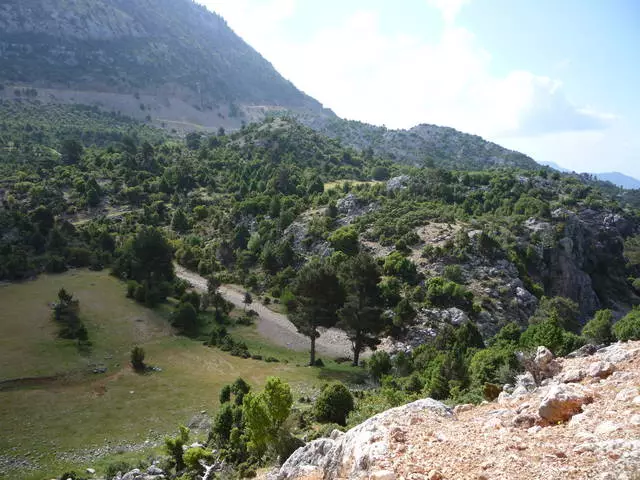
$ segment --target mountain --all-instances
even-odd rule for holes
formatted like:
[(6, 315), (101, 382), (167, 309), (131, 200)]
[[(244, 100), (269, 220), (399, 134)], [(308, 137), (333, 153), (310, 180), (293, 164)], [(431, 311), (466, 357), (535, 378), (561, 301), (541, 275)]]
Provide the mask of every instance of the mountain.
[(312, 117), (307, 115), (299, 118), (303, 123), (332, 138), (338, 139), (346, 145), (362, 150), (370, 149), (375, 154), (402, 163), (421, 165), (432, 162), (438, 166), (449, 168), (482, 169), (500, 166), (508, 166), (534, 170), (538, 168), (538, 164), (528, 156), (502, 147), (478, 136), (460, 132), (452, 128), (433, 125), (422, 124), (407, 130), (394, 130), (381, 126), (375, 126), (360, 122), (327, 117)]
[(97, 105), (132, 116), (177, 124), (191, 124), (212, 127), (225, 126), (233, 128), (274, 107), (332, 116), (320, 103), (300, 91), (276, 71), (273, 66), (231, 30), (222, 18), (190, 0), (9, 0), (0, 3), (0, 83), (13, 87), (5, 90), (4, 97), (20, 96), (13, 86), (36, 87), (40, 101)]
[(640, 180), (626, 175), (622, 173), (618, 172), (608, 172), (606, 173), (599, 173), (594, 175), (600, 180), (610, 182), (618, 186), (622, 187), (626, 189), (640, 189)]

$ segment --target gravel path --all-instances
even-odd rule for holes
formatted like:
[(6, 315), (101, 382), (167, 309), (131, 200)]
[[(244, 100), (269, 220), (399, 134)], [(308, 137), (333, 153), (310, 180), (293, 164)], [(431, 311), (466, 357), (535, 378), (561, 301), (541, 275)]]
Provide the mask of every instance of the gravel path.
[[(250, 308), (258, 314), (257, 330), (261, 336), (273, 343), (297, 351), (308, 351), (310, 347), (310, 342), (309, 338), (297, 332), (296, 328), (285, 315), (274, 312), (258, 302), (253, 302)], [(316, 341), (317, 352), (322, 355), (326, 355), (333, 358), (342, 357), (351, 357), (351, 343), (344, 332), (338, 329), (320, 329), (321, 335)], [(205, 278), (176, 264), (175, 270), (178, 277), (187, 281), (200, 291), (207, 291), (207, 282)], [(234, 286), (222, 285), (219, 290), (225, 299), (240, 308), (244, 308), (244, 291)]]

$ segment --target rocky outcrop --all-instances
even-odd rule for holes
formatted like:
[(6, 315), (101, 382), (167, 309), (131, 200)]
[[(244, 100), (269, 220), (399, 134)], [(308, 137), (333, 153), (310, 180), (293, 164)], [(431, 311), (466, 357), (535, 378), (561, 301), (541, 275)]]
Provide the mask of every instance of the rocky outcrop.
[[(538, 350), (537, 363), (556, 373), (537, 387), (531, 378), (523, 378), (519, 386), (526, 387), (520, 395), (503, 397), (501, 403), (486, 403), (479, 406), (459, 405), (452, 410), (429, 398), (381, 413), (343, 434), (335, 431), (330, 438), (317, 440), (296, 451), (271, 478), (291, 480), (376, 479), (394, 480), (418, 478), (437, 479), (517, 479), (521, 480), (608, 479), (636, 479), (640, 466), (640, 341), (603, 347), (592, 355), (553, 359), (544, 348)], [(569, 372), (589, 372), (593, 365), (610, 362), (615, 370), (607, 377), (585, 375), (568, 384), (560, 379)]]
[(376, 467), (379, 462), (390, 455), (394, 444), (401, 444), (405, 441), (406, 431), (416, 425), (436, 424), (453, 418), (452, 410), (440, 402), (430, 399), (423, 399), (382, 413), (371, 418), (344, 434), (335, 431), (332, 437), (316, 440), (297, 450), (282, 466), (276, 478), (280, 480), (297, 479), (301, 480), (346, 478), (350, 479), (393, 478), (392, 473)]
[(556, 242), (545, 247), (539, 267), (546, 292), (550, 295), (567, 297), (577, 302), (583, 318), (587, 318), (601, 307), (615, 307), (615, 303), (629, 304), (633, 295), (626, 282), (623, 238), (633, 233), (633, 224), (620, 215), (601, 210), (584, 209), (576, 213), (565, 209), (558, 209), (552, 212), (556, 230)]

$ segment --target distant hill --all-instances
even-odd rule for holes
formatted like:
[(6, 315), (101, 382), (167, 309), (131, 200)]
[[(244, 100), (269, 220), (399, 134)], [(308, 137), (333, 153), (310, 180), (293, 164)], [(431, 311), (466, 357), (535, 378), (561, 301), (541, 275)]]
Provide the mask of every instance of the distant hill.
[(626, 189), (640, 189), (640, 180), (618, 172), (608, 172), (606, 173), (599, 173), (594, 175), (601, 180), (610, 182)]
[[(640, 188), (640, 180), (637, 179), (619, 172), (609, 172), (605, 173), (599, 173), (591, 174), (599, 180), (612, 183), (620, 187), (627, 189), (636, 189)], [(544, 165), (564, 173), (572, 173), (572, 171), (561, 166), (554, 162), (548, 161), (540, 161), (539, 164)]]

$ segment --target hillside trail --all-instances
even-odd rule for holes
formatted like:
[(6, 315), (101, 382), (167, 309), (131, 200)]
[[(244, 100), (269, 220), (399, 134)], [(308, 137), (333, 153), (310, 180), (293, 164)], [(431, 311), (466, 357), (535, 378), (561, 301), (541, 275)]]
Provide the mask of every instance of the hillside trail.
[[(309, 338), (299, 333), (296, 328), (285, 315), (273, 311), (258, 302), (253, 302), (249, 308), (258, 314), (257, 331), (262, 337), (274, 344), (296, 351), (307, 351), (311, 348)], [(344, 331), (334, 328), (329, 329), (320, 329), (321, 336), (316, 340), (316, 347), (318, 354), (334, 358), (345, 357), (352, 358), (351, 343)], [(198, 274), (176, 264), (175, 271), (178, 277), (192, 284), (194, 288), (202, 292), (207, 291), (207, 280)], [(239, 308), (245, 309), (244, 299), (245, 291), (236, 286), (222, 285), (218, 290), (225, 299)]]

